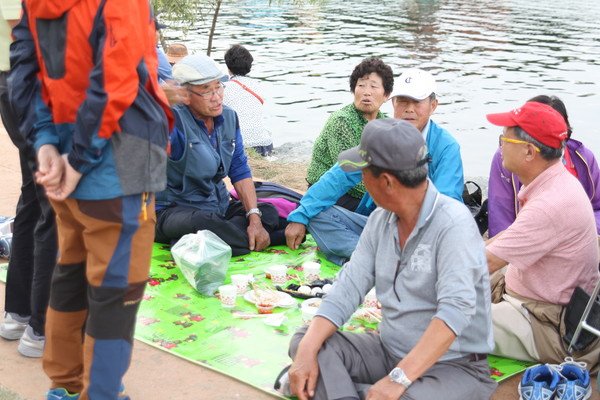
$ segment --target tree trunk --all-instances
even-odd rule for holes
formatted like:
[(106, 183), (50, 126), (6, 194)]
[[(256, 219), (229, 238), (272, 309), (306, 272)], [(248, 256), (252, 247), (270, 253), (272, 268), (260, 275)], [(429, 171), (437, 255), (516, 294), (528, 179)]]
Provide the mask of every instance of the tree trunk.
[(207, 55), (210, 56), (211, 52), (213, 39), (215, 30), (216, 28), (216, 24), (222, 0), (216, 0), (215, 10), (214, 13), (211, 27), (209, 35), (209, 38), (207, 50)]

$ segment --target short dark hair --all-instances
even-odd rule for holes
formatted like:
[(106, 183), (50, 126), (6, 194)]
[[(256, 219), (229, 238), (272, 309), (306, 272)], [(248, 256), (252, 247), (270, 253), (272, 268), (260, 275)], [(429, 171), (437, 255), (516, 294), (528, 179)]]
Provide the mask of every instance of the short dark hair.
[(567, 137), (570, 138), (572, 133), (572, 128), (569, 121), (567, 112), (566, 107), (562, 100), (556, 96), (538, 95), (528, 100), (528, 102), (536, 102), (548, 105), (550, 106), (562, 115), (566, 123), (568, 129), (567, 132)]
[(561, 158), (563, 153), (563, 148), (565, 141), (561, 142), (561, 147), (557, 148), (553, 148), (546, 145), (542, 143), (535, 139), (521, 128), (522, 127), (516, 126), (514, 128), (514, 133), (517, 138), (524, 141), (531, 143), (536, 146), (540, 149), (540, 154), (543, 159), (547, 161), (552, 161)]
[(355, 67), (350, 77), (350, 88), (352, 93), (354, 93), (357, 82), (359, 79), (371, 73), (376, 73), (381, 77), (384, 89), (384, 93), (387, 95), (391, 94), (393, 90), (394, 82), (393, 72), (391, 68), (380, 59), (376, 57), (372, 57), (364, 60)]
[(244, 76), (250, 72), (253, 60), (253, 58), (249, 51), (244, 47), (238, 44), (234, 44), (227, 50), (224, 56), (225, 62), (229, 70), (235, 75), (239, 75)]
[(418, 167), (408, 170), (396, 171), (387, 169), (371, 165), (367, 166), (375, 178), (378, 178), (382, 173), (386, 172), (392, 175), (404, 186), (411, 188), (415, 188), (426, 180), (428, 172), (428, 164), (426, 163)]

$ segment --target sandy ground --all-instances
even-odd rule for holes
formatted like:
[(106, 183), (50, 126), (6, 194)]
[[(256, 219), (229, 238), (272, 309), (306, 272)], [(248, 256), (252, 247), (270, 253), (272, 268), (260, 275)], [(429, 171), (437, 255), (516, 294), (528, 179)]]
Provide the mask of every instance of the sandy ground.
[[(131, 366), (124, 380), (127, 392), (135, 400), (157, 400), (161, 399), (182, 400), (201, 398), (209, 400), (244, 399), (271, 399), (275, 397), (234, 379), (169, 354), (140, 342), (136, 341)], [(43, 399), (50, 382), (43, 372), (40, 360), (21, 357), (17, 351), (17, 343), (0, 339), (0, 400)], [(0, 126), (0, 179), (2, 187), (0, 191), (0, 215), (14, 216), (20, 188), (21, 178), (17, 152), (4, 130)], [(267, 174), (261, 172), (255, 175), (304, 191), (306, 187), (303, 182), (306, 163), (279, 164), (281, 171), (274, 174), (271, 163), (259, 160), (266, 163), (265, 167), (255, 166), (259, 163), (252, 162), (258, 173), (260, 168), (264, 168)], [(518, 399), (517, 388), (519, 376), (503, 382), (491, 399), (496, 400), (507, 400)], [(4, 310), (4, 284), (0, 284), (0, 310)], [(600, 396), (594, 388), (593, 400), (600, 400)], [(288, 180), (278, 178), (278, 174), (286, 175)], [(10, 392), (19, 393), (15, 395)]]

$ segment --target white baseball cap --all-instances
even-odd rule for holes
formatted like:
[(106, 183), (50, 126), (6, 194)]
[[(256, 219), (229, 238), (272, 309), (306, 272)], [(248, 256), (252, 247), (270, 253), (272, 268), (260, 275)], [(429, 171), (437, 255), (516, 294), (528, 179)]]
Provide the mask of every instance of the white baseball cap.
[(394, 89), (390, 98), (401, 96), (410, 98), (419, 101), (423, 100), (430, 96), (431, 94), (436, 92), (436, 85), (435, 78), (427, 71), (415, 68), (406, 69), (395, 82)]

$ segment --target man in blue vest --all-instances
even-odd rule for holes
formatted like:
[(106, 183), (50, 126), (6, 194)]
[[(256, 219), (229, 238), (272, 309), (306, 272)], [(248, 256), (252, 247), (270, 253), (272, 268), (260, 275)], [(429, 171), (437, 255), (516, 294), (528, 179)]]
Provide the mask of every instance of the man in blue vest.
[[(293, 250), (299, 246), (308, 230), (313, 236), (317, 244), (331, 262), (341, 265), (349, 259), (357, 244), (368, 217), (376, 206), (367, 192), (354, 212), (342, 208), (334, 205), (341, 196), (361, 181), (361, 174), (357, 172), (344, 172), (337, 163), (313, 185), (309, 189), (302, 199), (298, 208), (288, 216), (289, 223), (285, 232), (288, 246)], [(429, 151), (428, 176), (441, 193), (461, 201), (464, 182), (462, 161), (459, 144), (448, 131), (436, 124), (431, 118), (438, 105), (435, 79), (428, 71), (413, 68), (405, 70), (396, 81), (391, 97), (394, 109), (394, 118), (407, 121), (420, 131)]]
[[(173, 244), (183, 235), (201, 230), (210, 230), (231, 246), (233, 256), (246, 254), (252, 251), (261, 251), (270, 245), (286, 243), (283, 233), (285, 220), (280, 221), (277, 211), (272, 205), (265, 203), (258, 205), (251, 173), (244, 150), (237, 113), (223, 104), (224, 87), (221, 79), (227, 76), (212, 59), (204, 55), (188, 55), (173, 67), (173, 76), (181, 86), (176, 93), (181, 99), (181, 103), (172, 108), (177, 123), (171, 134), (171, 153), (168, 161), (166, 190), (157, 194), (157, 219), (155, 241)], [(239, 197), (239, 201), (231, 200), (224, 181), (224, 177), (229, 177)]]

